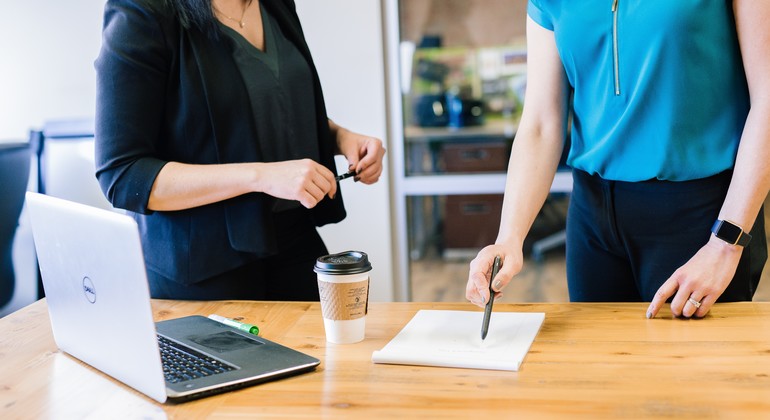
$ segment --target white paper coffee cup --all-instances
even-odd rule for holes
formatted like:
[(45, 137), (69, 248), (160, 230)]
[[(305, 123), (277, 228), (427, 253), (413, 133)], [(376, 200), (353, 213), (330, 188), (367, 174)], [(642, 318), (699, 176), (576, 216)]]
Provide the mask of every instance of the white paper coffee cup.
[(367, 254), (359, 251), (346, 251), (341, 253), (328, 255), (318, 258), (314, 270), (317, 274), (320, 299), (326, 337), (327, 341), (339, 344), (357, 343), (363, 340), (365, 336), (365, 321), (368, 309), (369, 274), (371, 267)]

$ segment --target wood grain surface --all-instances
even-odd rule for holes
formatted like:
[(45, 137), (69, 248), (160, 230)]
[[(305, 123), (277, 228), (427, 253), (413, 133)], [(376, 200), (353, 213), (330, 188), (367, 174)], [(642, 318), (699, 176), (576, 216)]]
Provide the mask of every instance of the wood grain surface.
[(467, 303), (371, 303), (364, 342), (339, 346), (326, 342), (318, 303), (208, 302), (152, 301), (157, 321), (193, 314), (239, 317), (260, 327), (262, 336), (319, 358), (323, 363), (314, 372), (182, 404), (159, 404), (55, 349), (44, 299), (0, 320), (0, 418), (275, 418), (514, 418), (770, 418), (770, 303), (758, 302), (718, 304), (704, 320), (673, 319), (668, 313), (651, 320), (645, 318), (646, 304), (624, 303), (589, 304), (585, 303), (497, 304), (494, 311), (546, 312), (546, 319), (519, 372), (385, 365), (371, 363), (372, 351), (380, 349), (421, 309), (478, 310)]

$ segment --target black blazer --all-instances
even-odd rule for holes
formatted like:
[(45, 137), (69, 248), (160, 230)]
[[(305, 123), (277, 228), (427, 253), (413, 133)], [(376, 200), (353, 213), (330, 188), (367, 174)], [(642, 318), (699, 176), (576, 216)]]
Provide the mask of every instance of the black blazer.
[[(223, 35), (216, 39), (197, 29), (184, 27), (164, 0), (108, 0), (105, 9), (102, 47), (95, 64), (97, 72), (96, 149), (96, 176), (108, 200), (116, 207), (126, 209), (139, 223), (147, 267), (166, 277), (186, 284), (196, 282), (239, 266), (258, 257), (274, 253), (276, 233), (272, 223), (274, 199), (266, 194), (252, 193), (221, 202), (183, 211), (153, 212), (147, 208), (150, 191), (157, 174), (168, 161), (199, 164), (208, 164), (262, 161), (251, 116), (249, 100), (239, 71), (232, 57), (233, 42)], [(301, 28), (293, 0), (271, 0), (262, 2), (306, 59), (313, 74), (315, 88), (309, 101), (314, 99), (321, 163), (334, 172), (335, 142), (330, 133), (320, 82)], [(311, 212), (316, 226), (341, 221), (346, 215), (339, 190), (334, 200), (324, 199)]]

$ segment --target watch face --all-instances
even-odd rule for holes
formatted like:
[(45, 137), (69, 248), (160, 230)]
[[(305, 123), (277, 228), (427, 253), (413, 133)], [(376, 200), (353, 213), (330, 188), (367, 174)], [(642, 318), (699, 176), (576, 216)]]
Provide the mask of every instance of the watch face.
[(739, 237), (742, 232), (741, 228), (729, 222), (722, 221), (719, 226), (715, 232), (716, 236), (728, 242), (733, 243), (737, 241)]

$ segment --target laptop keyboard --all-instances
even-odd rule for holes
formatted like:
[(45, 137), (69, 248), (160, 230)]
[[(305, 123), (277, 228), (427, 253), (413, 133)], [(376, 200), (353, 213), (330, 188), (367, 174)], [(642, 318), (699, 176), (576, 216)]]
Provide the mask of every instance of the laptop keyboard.
[(177, 343), (159, 335), (158, 340), (161, 356), (165, 380), (170, 383), (177, 383), (189, 380), (213, 375), (233, 370), (236, 368)]

